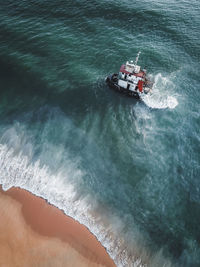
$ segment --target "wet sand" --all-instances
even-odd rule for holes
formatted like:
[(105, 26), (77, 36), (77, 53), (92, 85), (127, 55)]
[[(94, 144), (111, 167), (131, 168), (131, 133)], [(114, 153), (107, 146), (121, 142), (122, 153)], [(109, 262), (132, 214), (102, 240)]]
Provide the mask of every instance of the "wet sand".
[(18, 188), (12, 188), (5, 192), (0, 187), (0, 266), (12, 267), (17, 266), (23, 267), (28, 266), (54, 266), (58, 267), (65, 266), (75, 267), (90, 266), (99, 266), (115, 267), (114, 263), (107, 253), (105, 249), (96, 238), (95, 236), (91, 234), (87, 228), (71, 218), (67, 216), (61, 211), (55, 207), (47, 203), (44, 199), (37, 197), (26, 191)]

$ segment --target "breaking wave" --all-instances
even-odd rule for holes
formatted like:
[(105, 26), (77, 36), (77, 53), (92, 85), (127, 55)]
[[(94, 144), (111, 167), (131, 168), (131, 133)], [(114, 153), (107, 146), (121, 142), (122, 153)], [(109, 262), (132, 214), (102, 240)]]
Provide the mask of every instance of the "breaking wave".
[[(0, 145), (0, 167), (1, 171), (0, 182), (4, 190), (7, 190), (13, 186), (19, 187), (27, 190), (38, 196), (39, 196), (45, 199), (50, 203), (62, 210), (68, 215), (74, 218), (87, 227), (98, 239), (105, 247), (118, 266), (131, 266), (131, 262), (134, 260), (134, 266), (144, 266), (139, 259), (131, 259), (130, 261), (127, 251), (119, 251), (123, 241), (114, 237), (114, 234), (109, 227), (105, 230), (102, 224), (91, 215), (93, 211), (89, 199), (79, 196), (75, 189), (74, 185), (70, 181), (70, 177), (67, 177), (67, 184), (63, 182), (62, 177), (56, 176), (51, 174), (47, 166), (41, 166), (40, 161), (39, 160), (33, 164), (30, 163), (28, 158), (20, 153), (14, 156), (14, 149), (8, 149), (6, 145)], [(77, 171), (77, 175), (81, 175), (81, 172)]]
[[(0, 168), (1, 170), (0, 183), (5, 191), (14, 186), (19, 187), (29, 191), (32, 193), (45, 199), (50, 203), (62, 210), (67, 214), (86, 226), (98, 239), (118, 266), (131, 266), (135, 267), (150, 266), (161, 266), (161, 262), (165, 261), (165, 266), (171, 266), (171, 264), (166, 262), (163, 258), (161, 251), (155, 255), (151, 256), (149, 252), (144, 247), (143, 249), (140, 234), (135, 231), (135, 239), (129, 247), (122, 236), (123, 228), (124, 228), (118, 217), (112, 214), (112, 220), (113, 224), (108, 221), (106, 214), (99, 214), (98, 210), (99, 208), (96, 202), (91, 200), (88, 196), (84, 196), (77, 191), (78, 186), (73, 183), (70, 179), (70, 175), (66, 175), (65, 180), (59, 173), (55, 175), (51, 173), (47, 166), (41, 164), (39, 160), (34, 163), (31, 163), (29, 158), (21, 153), (16, 154), (13, 148), (9, 148), (4, 144), (0, 144)], [(78, 170), (74, 170), (77, 176), (81, 176), (83, 174)], [(69, 174), (71, 171), (69, 165)]]

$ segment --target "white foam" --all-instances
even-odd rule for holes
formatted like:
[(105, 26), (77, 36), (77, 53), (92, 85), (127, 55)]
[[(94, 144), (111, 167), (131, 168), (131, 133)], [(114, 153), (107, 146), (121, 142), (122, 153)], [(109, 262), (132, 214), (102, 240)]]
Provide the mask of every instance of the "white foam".
[[(39, 160), (32, 164), (31, 161), (28, 157), (21, 153), (15, 153), (14, 149), (9, 149), (6, 144), (0, 146), (0, 168), (1, 172), (0, 179), (0, 183), (5, 191), (13, 186), (20, 187), (29, 191), (36, 195), (45, 199), (50, 203), (62, 210), (67, 214), (86, 226), (97, 238), (105, 248), (118, 267), (122, 266), (139, 267), (148, 266), (143, 262), (153, 262), (154, 258), (150, 257), (148, 252), (140, 241), (140, 233), (136, 230), (134, 230), (134, 236), (130, 248), (123, 236), (123, 232), (124, 226), (119, 218), (114, 214), (102, 214), (104, 213), (98, 214), (98, 206), (96, 202), (90, 198), (90, 196), (81, 194), (78, 189), (79, 185), (74, 183), (71, 179), (71, 175), (72, 171), (70, 165), (68, 166), (69, 170), (63, 178), (63, 174), (52, 174), (46, 165), (41, 166), (41, 164)], [(83, 175), (80, 170), (74, 170), (76, 177)], [(159, 266), (160, 259), (158, 260), (158, 264), (153, 267)], [(80, 181), (80, 179), (75, 179), (76, 181)], [(162, 255), (161, 260), (163, 260)]]
[(178, 104), (178, 102), (174, 94), (173, 90), (175, 86), (174, 85), (170, 78), (163, 77), (161, 74), (157, 74), (155, 78), (155, 82), (153, 87), (150, 93), (141, 97), (143, 101), (148, 107), (156, 109), (167, 109), (165, 108), (174, 109)]
[[(27, 190), (38, 196), (39, 196), (45, 199), (50, 203), (62, 210), (68, 215), (74, 218), (87, 227), (98, 239), (107, 250), (110, 255), (118, 266), (133, 266), (140, 267), (144, 266), (141, 259), (134, 259), (134, 255), (130, 256), (128, 252), (121, 245), (124, 241), (118, 238), (119, 234), (113, 232), (111, 225), (104, 226), (102, 221), (97, 217), (92, 216), (95, 207), (92, 206), (93, 201), (87, 196), (80, 195), (70, 181), (70, 177), (60, 177), (59, 174), (55, 175), (51, 174), (47, 166), (41, 166), (39, 159), (35, 164), (31, 164), (28, 158), (20, 153), (18, 155), (14, 155), (14, 149), (8, 149), (6, 145), (0, 145), (0, 168), (1, 172), (0, 181), (4, 190), (7, 190), (13, 186), (19, 187)], [(80, 171), (77, 171), (78, 175), (82, 175)]]
[(167, 109), (165, 108), (174, 109), (178, 104), (178, 102), (176, 98), (172, 96), (167, 96), (167, 98), (160, 97), (156, 97), (156, 95), (154, 94), (150, 95), (146, 95), (142, 97), (143, 102), (149, 107), (151, 108), (158, 109)]

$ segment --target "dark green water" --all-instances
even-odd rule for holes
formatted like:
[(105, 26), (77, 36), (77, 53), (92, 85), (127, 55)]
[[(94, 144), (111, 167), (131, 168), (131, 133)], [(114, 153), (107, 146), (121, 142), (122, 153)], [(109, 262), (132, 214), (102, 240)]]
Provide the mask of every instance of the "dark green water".
[[(14, 185), (19, 186), (43, 197), (86, 225), (98, 238), (106, 248), (118, 266), (182, 266), (200, 266), (200, 138), (199, 134), (200, 82), (199, 75), (200, 43), (199, 33), (200, 25), (199, 1), (113, 1), (17, 1), (0, 1), (0, 166), (1, 176), (0, 181), (5, 189)], [(146, 67), (155, 80), (152, 97), (146, 97), (142, 103), (109, 90), (104, 81), (106, 75), (118, 71), (121, 64), (130, 59), (134, 59), (139, 49), (142, 53), (138, 62)]]

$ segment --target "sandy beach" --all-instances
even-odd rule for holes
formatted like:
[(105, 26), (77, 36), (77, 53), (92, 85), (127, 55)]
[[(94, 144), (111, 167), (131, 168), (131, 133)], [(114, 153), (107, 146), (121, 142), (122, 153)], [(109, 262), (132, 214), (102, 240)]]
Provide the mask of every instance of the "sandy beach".
[(61, 211), (55, 207), (47, 203), (44, 199), (37, 197), (26, 191), (18, 188), (12, 188), (5, 192), (0, 188), (0, 266), (12, 267), (17, 266), (23, 267), (24, 266), (72, 266), (76, 267), (89, 266), (104, 266), (111, 267), (115, 265), (103, 246), (98, 241), (95, 236), (91, 234), (87, 228), (71, 218), (67, 216)]

